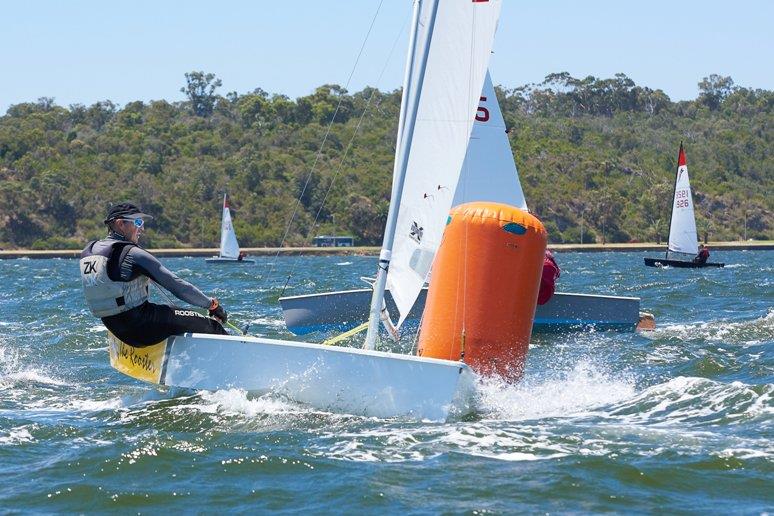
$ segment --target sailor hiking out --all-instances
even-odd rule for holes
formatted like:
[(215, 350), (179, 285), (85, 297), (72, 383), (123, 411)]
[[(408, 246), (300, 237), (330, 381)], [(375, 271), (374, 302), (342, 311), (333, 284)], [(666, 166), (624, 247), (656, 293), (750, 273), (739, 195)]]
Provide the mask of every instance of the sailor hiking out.
[[(162, 265), (158, 259), (137, 244), (143, 232), (146, 219), (152, 218), (130, 203), (122, 203), (111, 207), (104, 222), (110, 230), (106, 238), (88, 243), (82, 252), (80, 262), (80, 270), (86, 302), (93, 315), (100, 318), (110, 332), (124, 342), (139, 347), (155, 344), (172, 335), (193, 332), (215, 334), (227, 334), (222, 325), (227, 322), (227, 314), (216, 298), (210, 298), (193, 285), (183, 280)], [(211, 318), (192, 310), (148, 302), (150, 281), (155, 282), (178, 298), (194, 306), (207, 309)]]
[(709, 250), (703, 243), (699, 247), (699, 253), (694, 257), (693, 262), (699, 264), (704, 264), (708, 261), (710, 254)]

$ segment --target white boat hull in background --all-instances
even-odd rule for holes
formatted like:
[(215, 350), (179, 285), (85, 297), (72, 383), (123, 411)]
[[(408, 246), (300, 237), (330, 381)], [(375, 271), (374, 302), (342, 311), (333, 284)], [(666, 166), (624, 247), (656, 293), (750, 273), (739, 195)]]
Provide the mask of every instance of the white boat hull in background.
[(464, 363), (382, 352), (245, 336), (241, 337), (201, 334), (196, 333), (173, 337), (148, 348), (135, 348), (123, 343), (112, 335), (108, 336), (111, 366), (127, 375), (157, 384), (203, 390), (240, 389), (256, 394), (273, 393), (324, 411), (385, 418), (404, 417), (413, 419), (443, 421), (452, 416), (463, 415), (471, 410), (475, 388), (474, 375)]
[(241, 260), (235, 258), (215, 257), (214, 257), (204, 259), (207, 263), (228, 264), (254, 264), (256, 260), (244, 258)]
[[(577, 331), (590, 328), (599, 330), (634, 331), (640, 318), (640, 299), (632, 297), (606, 296), (571, 293), (556, 293), (548, 303), (537, 307), (532, 332)], [(285, 297), (279, 299), (287, 327), (291, 332), (300, 335), (318, 331), (346, 331), (362, 323), (368, 316), (368, 305), (371, 295), (371, 288), (354, 290)], [(407, 317), (408, 324), (417, 324), (424, 309), (427, 291), (425, 286)], [(394, 313), (395, 307), (388, 290), (385, 299), (389, 313)]]

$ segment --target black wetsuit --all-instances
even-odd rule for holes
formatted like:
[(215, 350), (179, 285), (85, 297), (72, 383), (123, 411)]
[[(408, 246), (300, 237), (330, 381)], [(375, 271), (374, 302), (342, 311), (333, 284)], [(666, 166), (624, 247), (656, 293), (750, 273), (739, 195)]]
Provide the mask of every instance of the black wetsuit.
[[(122, 313), (101, 318), (106, 327), (123, 342), (139, 347), (154, 344), (170, 336), (191, 332), (215, 334), (227, 334), (222, 325), (216, 320), (200, 314), (192, 310), (156, 304), (146, 301), (140, 305)], [(129, 281), (140, 275), (146, 276), (170, 292), (178, 298), (200, 308), (208, 309), (212, 300), (192, 284), (183, 280), (165, 267), (152, 254), (133, 244), (119, 265), (118, 270), (112, 272), (111, 279), (115, 281)], [(112, 232), (108, 238), (95, 242), (94, 249), (102, 245), (111, 245), (124, 239)]]

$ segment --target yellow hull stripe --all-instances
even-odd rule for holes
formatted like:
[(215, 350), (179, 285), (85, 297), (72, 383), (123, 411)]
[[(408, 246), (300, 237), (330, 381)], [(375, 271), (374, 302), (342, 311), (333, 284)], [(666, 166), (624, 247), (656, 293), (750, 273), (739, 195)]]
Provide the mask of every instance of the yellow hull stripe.
[(158, 343), (144, 347), (135, 347), (123, 342), (110, 332), (108, 332), (108, 347), (111, 366), (120, 372), (137, 379), (152, 383), (163, 384), (163, 378), (166, 354), (169, 338)]

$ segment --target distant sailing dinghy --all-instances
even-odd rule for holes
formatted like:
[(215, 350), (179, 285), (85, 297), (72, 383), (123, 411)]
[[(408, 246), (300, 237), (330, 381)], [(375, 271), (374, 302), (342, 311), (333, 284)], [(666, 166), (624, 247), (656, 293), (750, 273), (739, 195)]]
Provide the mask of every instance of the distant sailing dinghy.
[(205, 261), (209, 263), (255, 263), (255, 261), (250, 259), (245, 259), (241, 253), (231, 218), (230, 209), (227, 198), (227, 194), (224, 194), (221, 229), (220, 251), (218, 257), (207, 258)]
[(680, 268), (724, 267), (724, 263), (714, 263), (710, 262), (700, 263), (692, 261), (698, 255), (698, 243), (693, 203), (685, 153), (681, 142), (679, 149), (678, 161), (673, 200), (668, 246), (664, 258), (644, 258), (645, 265), (652, 267), (662, 267), (667, 266)]
[[(391, 279), (390, 290), (404, 319), (423, 287), (425, 276), (411, 281), (394, 273), (413, 256), (393, 246), (396, 234), (408, 234), (413, 225), (400, 200), (432, 202), (433, 211), (422, 224), (422, 264), (432, 264), (448, 217), (489, 62), (502, 1), (438, 0), (415, 0), (406, 71), (404, 79), (393, 179), (393, 191), (380, 258), (380, 268), (371, 302), (372, 310), (363, 350), (253, 336), (190, 334), (170, 337), (152, 346), (136, 348), (109, 336), (110, 365), (129, 376), (158, 384), (209, 390), (235, 388), (254, 393), (274, 393), (319, 409), (367, 416), (441, 420), (468, 412), (475, 397), (474, 371), (462, 360), (447, 360), (375, 350), (375, 346), (388, 269)], [(423, 179), (438, 188), (435, 196), (423, 199), (410, 184)]]

